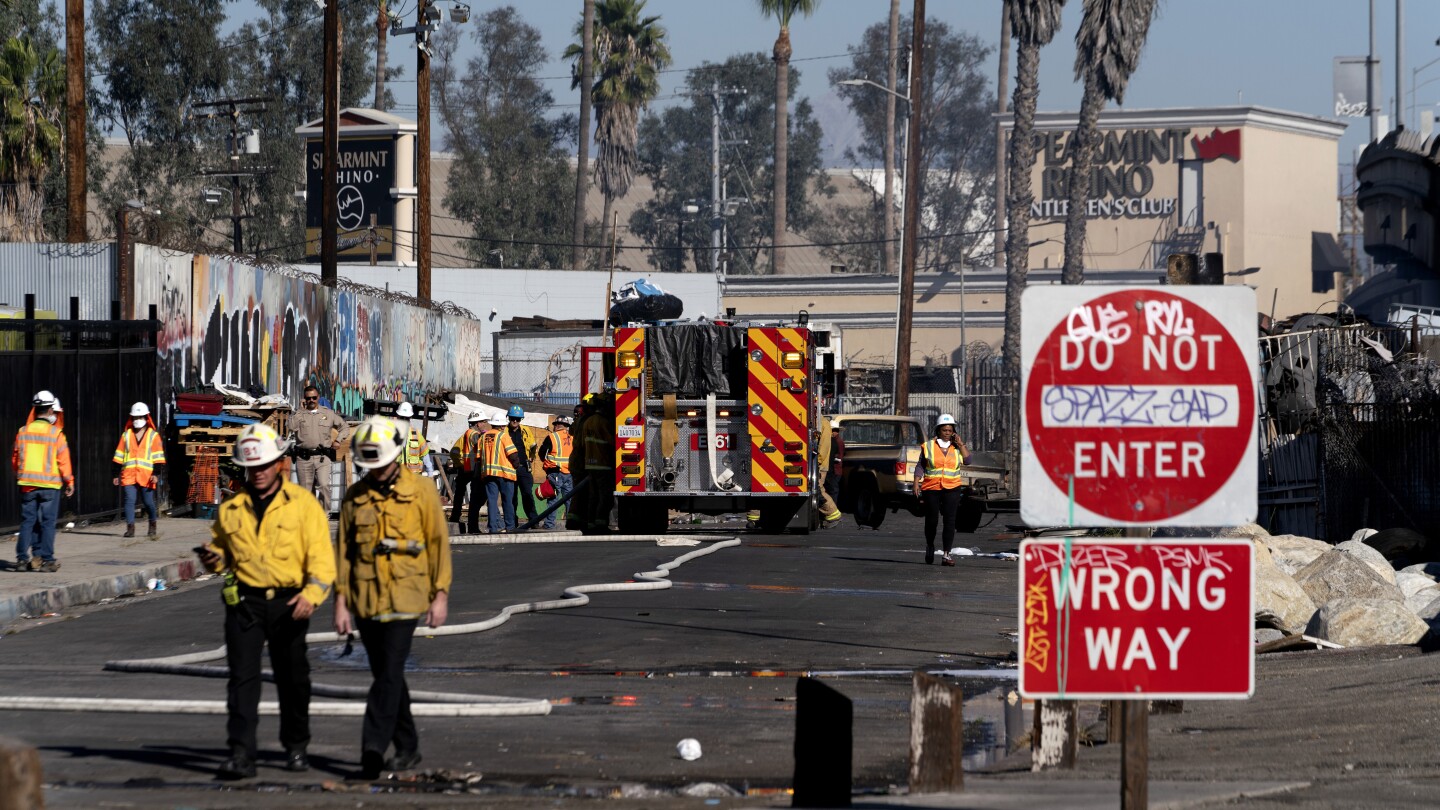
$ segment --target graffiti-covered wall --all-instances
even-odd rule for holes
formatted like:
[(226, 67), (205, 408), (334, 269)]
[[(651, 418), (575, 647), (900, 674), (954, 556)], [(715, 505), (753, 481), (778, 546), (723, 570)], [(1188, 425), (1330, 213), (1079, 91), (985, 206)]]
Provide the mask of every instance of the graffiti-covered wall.
[(173, 392), (217, 382), (255, 392), (280, 393), (294, 400), (305, 383), (314, 383), (343, 416), (358, 418), (363, 399), (415, 398), (427, 391), (480, 389), (482, 336), (478, 321), (354, 292), (323, 287), (311, 277), (276, 272), (223, 259), (179, 253), (141, 244), (136, 250), (134, 289), (136, 312), (155, 304), (164, 327), (159, 343), (161, 400), (168, 405)]

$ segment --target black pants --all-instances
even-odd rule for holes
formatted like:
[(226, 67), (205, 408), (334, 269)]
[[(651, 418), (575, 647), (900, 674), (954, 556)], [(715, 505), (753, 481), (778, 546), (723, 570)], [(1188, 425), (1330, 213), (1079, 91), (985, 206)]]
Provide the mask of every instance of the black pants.
[(479, 470), (467, 471), (461, 469), (456, 476), (455, 490), (452, 509), (451, 521), (459, 525), (462, 521), (462, 505), (469, 500), (469, 517), (466, 525), (468, 533), (475, 534), (479, 532), (479, 508), (485, 501), (483, 484)]
[(516, 487), (518, 492), (520, 503), (523, 508), (527, 521), (538, 515), (534, 497), (534, 484), (533, 475), (527, 463), (516, 468)]
[(942, 549), (947, 555), (952, 551), (956, 527), (957, 513), (962, 500), (962, 489), (958, 487), (951, 489), (925, 491), (923, 496), (926, 512), (924, 526), (928, 559), (934, 555), (937, 524), (943, 524), (942, 539)]
[(404, 675), (404, 666), (410, 651), (418, 620), (401, 620), (384, 622), (357, 618), (356, 625), (366, 651), (373, 680), (368, 696), (362, 731), (362, 754), (383, 757), (392, 741), (397, 753), (418, 751), (418, 734), (410, 706), (410, 697)]
[(280, 741), (287, 750), (306, 747), (310, 739), (308, 711), (311, 689), (305, 638), (310, 621), (292, 618), (293, 607), (285, 603), (300, 591), (296, 589), (277, 589), (274, 597), (267, 600), (262, 592), (243, 592), (239, 605), (226, 607), (225, 634), (229, 675), (227, 695), (228, 720), (227, 725), (228, 743), (232, 750), (243, 749), (253, 760), (257, 749), (258, 706), (261, 695), (261, 649), (268, 644), (280, 708)]
[(603, 532), (608, 528), (615, 506), (615, 479), (613, 469), (591, 469), (585, 471), (589, 492), (586, 501), (587, 513), (586, 511), (584, 529)]

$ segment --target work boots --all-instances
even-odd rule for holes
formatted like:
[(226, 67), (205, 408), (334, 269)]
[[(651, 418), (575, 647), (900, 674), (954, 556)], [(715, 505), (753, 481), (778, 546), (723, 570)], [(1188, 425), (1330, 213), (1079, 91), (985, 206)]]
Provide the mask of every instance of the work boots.
[(131, 524), (127, 524), (123, 537), (128, 538), (133, 538), (135, 535), (135, 527), (133, 523), (129, 523)]
[(237, 747), (232, 749), (232, 755), (219, 766), (218, 773), (219, 778), (227, 780), (236, 780), (256, 777), (256, 766), (254, 761), (245, 750)]
[(158, 528), (157, 521), (153, 520), (150, 520), (148, 526), (148, 537), (150, 540), (154, 540), (158, 539)]

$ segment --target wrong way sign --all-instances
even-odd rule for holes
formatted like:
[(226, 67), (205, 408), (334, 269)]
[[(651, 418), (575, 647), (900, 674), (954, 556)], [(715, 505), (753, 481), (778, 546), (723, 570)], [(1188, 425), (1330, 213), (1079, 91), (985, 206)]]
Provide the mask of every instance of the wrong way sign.
[(1025, 541), (1020, 548), (1020, 693), (1027, 698), (1088, 699), (1243, 699), (1254, 693), (1253, 613), (1253, 545), (1246, 539), (1160, 540), (1082, 540), (1046, 539)]
[(1029, 287), (1022, 298), (1022, 518), (1028, 525), (1125, 526), (1201, 526), (1236, 525), (1254, 520), (1257, 510), (1257, 403), (1258, 357), (1255, 292), (1244, 286), (1184, 287), (1062, 287)]

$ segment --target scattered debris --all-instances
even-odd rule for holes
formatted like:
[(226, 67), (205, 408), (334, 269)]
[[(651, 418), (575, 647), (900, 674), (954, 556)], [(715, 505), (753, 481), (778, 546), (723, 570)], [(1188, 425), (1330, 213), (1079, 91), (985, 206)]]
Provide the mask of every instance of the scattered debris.
[(693, 761), (699, 759), (702, 755), (702, 751), (700, 743), (695, 738), (684, 738), (677, 745), (677, 752), (680, 757), (687, 761)]

